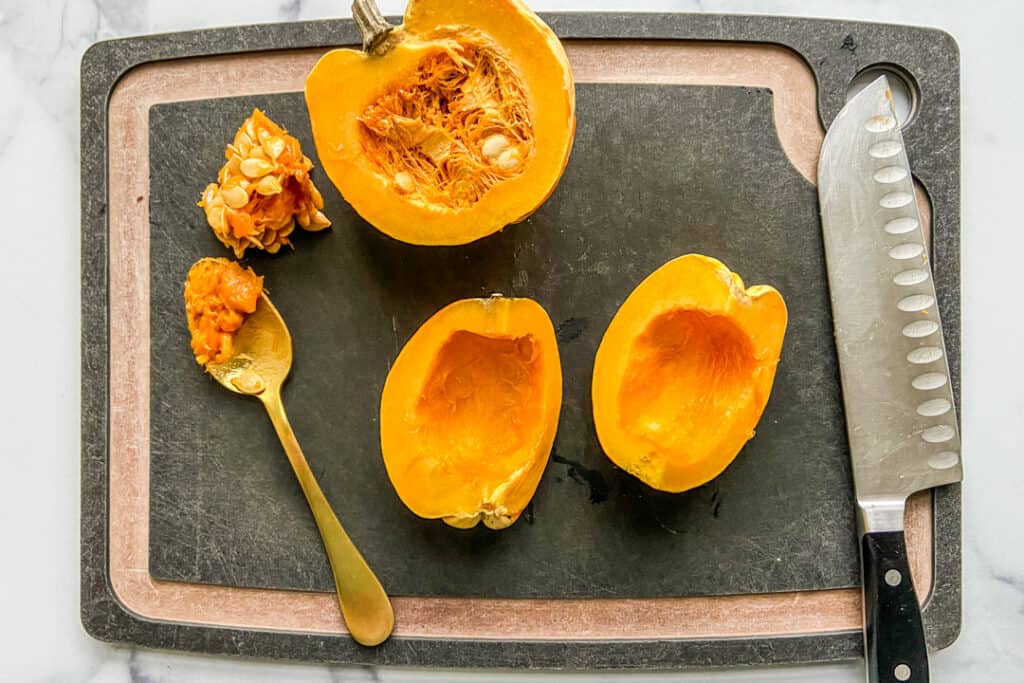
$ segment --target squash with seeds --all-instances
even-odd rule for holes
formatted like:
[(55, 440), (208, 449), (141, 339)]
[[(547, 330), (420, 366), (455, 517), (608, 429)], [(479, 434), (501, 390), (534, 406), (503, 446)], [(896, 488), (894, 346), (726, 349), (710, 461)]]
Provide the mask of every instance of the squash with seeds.
[(364, 35), (365, 51), (339, 49), (322, 56), (306, 80), (305, 94), (319, 158), (332, 182), (365, 220), (393, 238), (418, 245), (455, 245), (473, 241), (527, 218), (553, 191), (567, 163), (575, 129), (574, 82), (565, 52), (554, 33), (519, 0), (410, 0), (401, 27), (386, 25), (371, 0), (357, 0), (352, 9)]

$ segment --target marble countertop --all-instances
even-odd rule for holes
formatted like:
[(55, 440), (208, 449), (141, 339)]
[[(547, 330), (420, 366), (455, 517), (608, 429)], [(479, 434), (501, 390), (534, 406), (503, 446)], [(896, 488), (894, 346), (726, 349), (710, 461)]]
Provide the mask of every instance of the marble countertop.
[[(4, 643), (0, 678), (5, 680), (109, 683), (379, 681), (646, 681), (861, 681), (861, 664), (644, 674), (501, 674), (352, 668), (258, 662), (113, 647), (90, 639), (79, 624), (79, 194), (79, 60), (87, 46), (99, 39), (214, 26), (339, 16), (348, 3), (337, 0), (251, 0), (245, 3), (192, 0), (0, 0), (0, 184), (7, 206), (0, 227), (9, 256), (0, 272), (0, 290), (5, 304), (0, 349), (9, 361), (0, 398), (7, 476), (0, 481), (0, 524), (8, 551), (0, 569), (0, 642)], [(934, 681), (1024, 681), (1024, 542), (1014, 523), (1024, 512), (1024, 440), (1021, 436), (1024, 423), (1024, 355), (1017, 352), (1024, 330), (1022, 309), (1012, 283), (1024, 245), (1024, 226), (1018, 214), (1002, 208), (1019, 190), (1024, 143), (1019, 127), (1024, 109), (1024, 49), (1017, 33), (1024, 24), (1024, 7), (1014, 2), (937, 3), (930, 0), (644, 0), (633, 3), (609, 0), (535, 0), (535, 10), (623, 10), (743, 12), (835, 17), (937, 26), (951, 33), (960, 43), (963, 72), (963, 436), (965, 457), (963, 631), (955, 645), (931, 656)], [(40, 243), (36, 235), (46, 235), (46, 251), (14, 255), (21, 245)], [(382, 2), (386, 14), (401, 14), (402, 1)]]

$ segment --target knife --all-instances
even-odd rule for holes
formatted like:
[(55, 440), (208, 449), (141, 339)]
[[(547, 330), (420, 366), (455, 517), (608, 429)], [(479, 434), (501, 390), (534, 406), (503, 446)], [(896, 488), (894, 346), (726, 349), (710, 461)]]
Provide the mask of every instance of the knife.
[(904, 532), (904, 510), (907, 497), (918, 491), (962, 480), (959, 431), (935, 289), (907, 156), (887, 80), (882, 76), (852, 98), (840, 112), (825, 136), (818, 168), (818, 189), (829, 285), (856, 499), (863, 586), (865, 657), (869, 682), (924, 682), (929, 680), (927, 650), (921, 614), (907, 560)]

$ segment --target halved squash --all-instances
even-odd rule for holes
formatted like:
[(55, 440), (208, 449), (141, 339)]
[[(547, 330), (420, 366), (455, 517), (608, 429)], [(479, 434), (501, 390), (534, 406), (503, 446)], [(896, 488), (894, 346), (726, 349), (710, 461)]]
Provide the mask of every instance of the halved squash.
[(575, 129), (575, 99), (572, 75), (564, 49), (554, 33), (520, 0), (410, 0), (401, 27), (384, 24), (371, 0), (357, 0), (353, 8), (368, 50), (337, 49), (320, 58), (306, 80), (305, 95), (320, 163), (343, 196), (364, 219), (386, 234), (411, 244), (453, 245), (471, 242), (527, 217), (552, 193), (567, 163)]
[(424, 323), (405, 345), (387, 376), (382, 395), (380, 414), (381, 448), (388, 476), (405, 506), (423, 518), (440, 518), (454, 527), (469, 528), (480, 522), (497, 530), (513, 524), (535, 492), (552, 447), (560, 411), (562, 386), (560, 362), (553, 326), (545, 310), (531, 299), (493, 297), (486, 299), (465, 299), (446, 306)]
[(593, 411), (598, 438), (608, 458), (656, 490), (678, 492), (697, 487), (719, 475), (734, 459), (746, 442), (752, 438), (771, 391), (787, 322), (787, 311), (782, 296), (773, 287), (762, 285), (745, 288), (742, 279), (714, 258), (693, 254), (674, 259), (653, 272), (630, 294), (611, 321), (596, 354), (592, 384)]

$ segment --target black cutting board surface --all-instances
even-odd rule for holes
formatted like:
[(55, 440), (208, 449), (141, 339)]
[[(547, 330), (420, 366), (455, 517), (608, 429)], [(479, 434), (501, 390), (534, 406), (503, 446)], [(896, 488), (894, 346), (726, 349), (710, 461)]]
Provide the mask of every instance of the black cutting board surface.
[[(578, 132), (569, 165), (553, 196), (527, 221), (465, 247), (413, 247), (383, 236), (353, 213), (318, 167), (302, 93), (169, 103), (150, 109), (152, 356), (151, 385), (150, 570), (157, 579), (241, 586), (334, 591), (333, 581), (311, 516), (260, 403), (227, 393), (202, 372), (190, 355), (181, 286), (195, 259), (230, 254), (215, 240), (195, 202), (223, 162), (223, 148), (255, 106), (295, 134), (314, 163), (333, 229), (314, 235), (298, 233), (292, 253), (248, 256), (289, 325), (297, 351), (283, 399), (299, 441), (329, 501), (392, 595), (515, 597), (637, 597), (735, 594), (846, 587), (859, 584), (852, 490), (815, 189), (791, 164), (777, 141), (769, 90), (737, 87), (578, 84)], [(388, 481), (379, 451), (378, 402), (385, 376), (400, 347), (429, 315), (453, 300), (494, 293), (535, 298), (547, 309), (557, 329), (565, 393), (556, 443), (537, 494), (521, 519), (507, 531), (460, 530), (416, 517), (402, 505)], [(773, 392), (755, 437), (721, 476), (699, 489), (676, 495), (654, 492), (617, 468), (600, 451), (591, 417), (590, 376), (596, 347), (616, 308), (645, 276), (669, 259), (692, 251), (718, 257), (750, 284), (773, 284), (786, 298), (791, 318)]]

